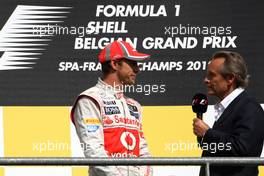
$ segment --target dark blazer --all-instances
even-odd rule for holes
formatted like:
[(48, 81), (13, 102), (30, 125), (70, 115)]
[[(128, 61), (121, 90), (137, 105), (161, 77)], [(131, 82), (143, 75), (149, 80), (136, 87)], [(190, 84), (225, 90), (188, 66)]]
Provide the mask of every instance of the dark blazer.
[[(253, 98), (249, 97), (247, 93), (244, 91), (230, 103), (218, 120), (215, 123), (212, 128), (207, 131), (202, 141), (198, 141), (200, 144), (203, 151), (202, 156), (205, 157), (259, 157), (262, 151), (264, 136), (264, 112), (262, 108), (258, 102)], [(258, 176), (258, 166), (210, 166), (210, 176)], [(204, 167), (201, 167), (200, 176), (205, 176)]]

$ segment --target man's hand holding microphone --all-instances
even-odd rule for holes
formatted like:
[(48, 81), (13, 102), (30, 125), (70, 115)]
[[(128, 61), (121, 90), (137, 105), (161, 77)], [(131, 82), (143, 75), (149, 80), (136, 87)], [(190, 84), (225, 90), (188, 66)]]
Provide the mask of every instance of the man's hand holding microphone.
[(203, 137), (206, 132), (210, 127), (204, 122), (203, 122), (202, 118), (203, 112), (204, 114), (207, 110), (208, 103), (208, 99), (207, 99), (206, 95), (205, 95), (201, 93), (198, 93), (194, 95), (192, 102), (192, 109), (195, 114), (196, 112), (196, 118), (193, 119), (193, 131), (195, 135), (199, 138)]

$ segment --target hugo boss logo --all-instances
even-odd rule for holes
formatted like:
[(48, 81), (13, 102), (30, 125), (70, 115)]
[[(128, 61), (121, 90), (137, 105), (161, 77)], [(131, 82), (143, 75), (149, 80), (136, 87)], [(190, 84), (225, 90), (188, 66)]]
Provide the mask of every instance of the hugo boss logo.
[(112, 106), (108, 107), (104, 107), (104, 110), (106, 115), (119, 114), (121, 113), (119, 107), (115, 106)]

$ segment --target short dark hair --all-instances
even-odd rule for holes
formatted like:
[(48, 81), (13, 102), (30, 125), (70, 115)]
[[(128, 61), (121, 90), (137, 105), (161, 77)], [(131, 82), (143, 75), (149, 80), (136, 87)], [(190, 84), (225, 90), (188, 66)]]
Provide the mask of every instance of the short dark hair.
[(232, 74), (235, 76), (236, 82), (236, 87), (241, 87), (245, 88), (247, 87), (249, 82), (249, 78), (247, 66), (245, 61), (242, 56), (238, 53), (237, 52), (225, 51), (221, 51), (214, 53), (214, 54), (211, 60), (216, 59), (221, 57), (225, 59), (223, 66), (220, 71), (220, 73), (223, 77), (227, 78), (226, 77)]
[(110, 72), (111, 74), (112, 68), (110, 62), (111, 61), (107, 61), (103, 63), (101, 63), (102, 68), (102, 72), (104, 76), (109, 74)]
[[(106, 76), (111, 73), (113, 72), (112, 66), (111, 65), (111, 61), (107, 61), (103, 63), (101, 63), (102, 68), (102, 72), (104, 76)], [(120, 65), (122, 65), (123, 60), (122, 59), (119, 59), (115, 61)]]

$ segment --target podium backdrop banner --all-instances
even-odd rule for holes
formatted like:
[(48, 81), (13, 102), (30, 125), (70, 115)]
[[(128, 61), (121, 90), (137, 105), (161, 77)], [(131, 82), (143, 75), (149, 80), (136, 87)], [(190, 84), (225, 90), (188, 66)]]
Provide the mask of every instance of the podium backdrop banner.
[(194, 92), (205, 92), (205, 87), (202, 82), (205, 75), (207, 65), (213, 53), (220, 50), (230, 50), (239, 52), (244, 56), (249, 68), (250, 80), (249, 92), (256, 96), (260, 102), (263, 102), (264, 93), (263, 89), (262, 72), (264, 61), (263, 57), (264, 53), (263, 46), (264, 39), (263, 30), (264, 26), (263, 19), (263, 2), (255, 0), (247, 1), (209, 1), (195, 2), (190, 0), (178, 1), (128, 1), (120, 3), (120, 1), (86, 1), (82, 0), (76, 1), (71, 0), (57, 1), (25, 1), (1, 0), (0, 5), (1, 14), (0, 21), (0, 105), (14, 105), (18, 106), (33, 105), (55, 106), (53, 105), (67, 106), (72, 105), (75, 97), (85, 89), (94, 85), (101, 74), (101, 67), (97, 58), (100, 49), (112, 41), (118, 39), (126, 40), (140, 51), (151, 54), (151, 59), (142, 64), (142, 68), (137, 80), (137, 85), (128, 90), (129, 94), (136, 99), (143, 105), (153, 105), (157, 106), (172, 105), (189, 105)]

